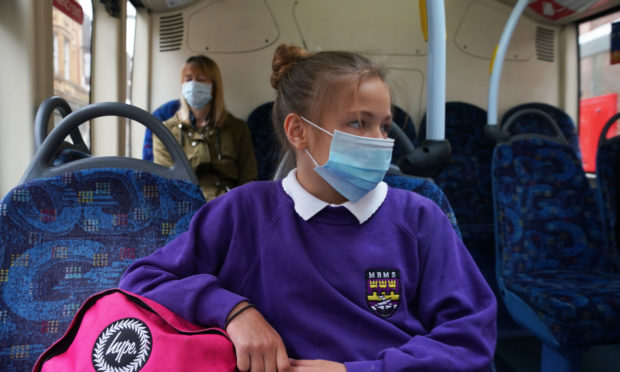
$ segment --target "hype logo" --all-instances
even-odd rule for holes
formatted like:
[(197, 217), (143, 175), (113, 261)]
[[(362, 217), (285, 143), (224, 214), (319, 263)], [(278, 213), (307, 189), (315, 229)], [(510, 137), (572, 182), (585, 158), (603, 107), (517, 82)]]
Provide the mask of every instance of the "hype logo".
[(118, 363), (120, 363), (124, 355), (127, 354), (136, 355), (136, 342), (131, 341), (127, 340), (120, 342), (118, 340), (121, 335), (121, 332), (118, 332), (110, 345), (107, 349), (105, 355), (113, 354), (117, 354), (114, 360)]
[(152, 348), (152, 337), (149, 329), (145, 323), (138, 319), (134, 318), (123, 318), (109, 325), (99, 336), (92, 351), (92, 360), (94, 368), (98, 372), (112, 372), (116, 371), (131, 372), (139, 371), (146, 363), (150, 355)]

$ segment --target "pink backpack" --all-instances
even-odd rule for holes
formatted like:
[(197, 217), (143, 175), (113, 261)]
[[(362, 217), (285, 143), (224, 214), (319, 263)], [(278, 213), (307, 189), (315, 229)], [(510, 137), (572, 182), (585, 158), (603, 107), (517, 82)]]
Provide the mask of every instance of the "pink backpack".
[(189, 371), (228, 372), (236, 371), (236, 362), (233, 344), (223, 330), (216, 328), (205, 329), (190, 323), (154, 301), (119, 289), (109, 289), (87, 299), (75, 316), (66, 334), (40, 356), (34, 368), (34, 372), (69, 371), (115, 372), (158, 371)]

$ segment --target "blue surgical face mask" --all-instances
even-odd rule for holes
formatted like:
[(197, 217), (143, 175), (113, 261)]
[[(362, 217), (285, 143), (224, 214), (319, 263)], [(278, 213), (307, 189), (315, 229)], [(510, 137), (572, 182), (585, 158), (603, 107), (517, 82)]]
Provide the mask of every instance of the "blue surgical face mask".
[(309, 124), (333, 137), (331, 143), (328, 161), (320, 167), (306, 148), (306, 152), (315, 165), (314, 170), (337, 191), (348, 200), (353, 202), (357, 201), (376, 187), (378, 183), (382, 181), (384, 176), (390, 165), (394, 140), (390, 138), (384, 139), (358, 136), (335, 130), (333, 134), (305, 118), (300, 117)]
[(192, 108), (197, 109), (201, 108), (207, 105), (212, 99), (211, 92), (212, 87), (211, 84), (203, 83), (195, 81), (187, 81), (182, 84), (182, 92), (183, 96), (187, 102)]

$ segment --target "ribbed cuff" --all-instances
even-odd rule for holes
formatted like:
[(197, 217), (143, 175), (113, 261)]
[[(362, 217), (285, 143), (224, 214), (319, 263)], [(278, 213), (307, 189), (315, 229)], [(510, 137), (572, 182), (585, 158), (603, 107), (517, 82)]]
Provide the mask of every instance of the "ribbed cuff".
[(243, 301), (249, 301), (244, 297), (236, 294), (222, 288), (218, 288), (202, 295), (200, 298), (196, 307), (196, 319), (200, 324), (208, 326), (216, 326), (223, 329), (227, 317), (234, 307)]

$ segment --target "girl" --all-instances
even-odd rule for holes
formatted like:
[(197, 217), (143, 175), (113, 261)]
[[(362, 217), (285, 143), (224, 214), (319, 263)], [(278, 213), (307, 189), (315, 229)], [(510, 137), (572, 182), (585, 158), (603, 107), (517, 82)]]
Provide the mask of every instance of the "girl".
[[(247, 124), (226, 111), (224, 103), (222, 77), (217, 64), (211, 59), (202, 55), (189, 57), (183, 67), (181, 76), (182, 90), (179, 109), (175, 115), (163, 123), (178, 140), (198, 178), (201, 189), (206, 199), (211, 200), (234, 187), (257, 179), (257, 167), (250, 134)], [(166, 166), (172, 166), (172, 159), (161, 141), (155, 137), (153, 141), (154, 162)]]
[(486, 371), (493, 357), (496, 334), (496, 300), (444, 213), (429, 200), (408, 191), (390, 188), (381, 180), (389, 165), (393, 141), (387, 137), (391, 122), (391, 103), (384, 72), (364, 57), (344, 52), (307, 53), (297, 47), (282, 45), (274, 53), (272, 83), (277, 92), (273, 113), (273, 124), (296, 157), (296, 167), (280, 182), (256, 182), (236, 189), (206, 205), (195, 216), (188, 232), (130, 267), (121, 282), (121, 287), (154, 299), (196, 324), (224, 326), (236, 347), (238, 368), (242, 371), (383, 371), (387, 372), (417, 370), (450, 371)]

